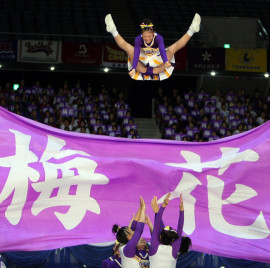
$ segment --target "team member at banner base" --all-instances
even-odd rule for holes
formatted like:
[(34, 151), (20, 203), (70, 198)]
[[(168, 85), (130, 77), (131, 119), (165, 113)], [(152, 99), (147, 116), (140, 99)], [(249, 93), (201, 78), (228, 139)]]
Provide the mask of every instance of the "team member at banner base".
[[(192, 242), (190, 238), (186, 236), (182, 236), (179, 251), (177, 256), (182, 255), (182, 256), (187, 254), (189, 250), (192, 246)], [(152, 208), (155, 214), (155, 219), (159, 210), (159, 206), (157, 202), (157, 196), (156, 196), (152, 199), (151, 204)], [(161, 219), (159, 231), (161, 233), (165, 226), (162, 219)]]
[[(154, 228), (151, 239), (151, 245), (149, 254), (150, 262), (150, 268), (175, 268), (179, 249), (180, 249), (181, 239), (183, 227), (184, 219), (184, 209), (182, 195), (181, 193), (180, 198), (180, 212), (178, 222), (177, 232), (168, 226), (161, 230), (160, 226), (162, 225), (162, 216), (164, 211), (168, 204), (171, 193), (169, 193), (165, 198), (159, 211), (155, 219)], [(156, 200), (156, 197), (153, 198)]]
[(135, 233), (130, 227), (126, 226), (119, 228), (118, 225), (114, 225), (113, 230), (116, 234), (117, 241), (120, 243), (119, 251), (120, 253), (122, 265), (123, 268), (139, 268), (140, 266), (140, 260), (139, 253), (137, 247), (137, 245), (139, 241), (142, 234), (145, 222), (145, 203), (142, 197), (140, 197), (140, 216), (136, 225)]
[[(112, 265), (120, 263), (121, 265), (121, 260), (119, 250), (119, 246), (120, 246), (119, 242), (116, 242), (113, 248), (113, 252), (112, 256), (111, 256), (108, 258), (104, 260), (103, 260), (102, 264), (102, 268), (106, 268), (110, 267), (110, 265), (113, 267)], [(121, 267), (120, 265), (119, 267)]]
[[(140, 267), (145, 268), (149, 268), (150, 265), (149, 260), (149, 247), (147, 243), (144, 238), (140, 238), (139, 243), (138, 241), (137, 247), (138, 253), (141, 260), (140, 261)], [(139, 209), (135, 217), (133, 217), (131, 224), (131, 229), (134, 230), (136, 229), (136, 226), (141, 213), (140, 209)], [(150, 232), (152, 235), (153, 230), (153, 226), (151, 221), (148, 215), (145, 215), (145, 225), (146, 223), (149, 227)]]
[(162, 36), (155, 32), (153, 23), (148, 19), (144, 19), (140, 26), (142, 31), (142, 34), (136, 37), (134, 47), (125, 41), (120, 35), (117, 30), (111, 15), (109, 13), (105, 18), (106, 28), (113, 36), (118, 46), (128, 54), (129, 60), (128, 62), (129, 74), (134, 80), (164, 80), (171, 76), (174, 69), (174, 62), (175, 64), (174, 54), (186, 45), (194, 33), (199, 32), (201, 19), (200, 15), (196, 13), (190, 26), (186, 34), (182, 36), (179, 40), (170, 46), (165, 50), (164, 42)]

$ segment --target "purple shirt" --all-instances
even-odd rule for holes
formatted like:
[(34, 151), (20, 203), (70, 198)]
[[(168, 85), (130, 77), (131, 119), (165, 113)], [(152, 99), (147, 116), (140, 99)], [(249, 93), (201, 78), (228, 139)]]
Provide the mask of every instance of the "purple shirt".
[[(161, 244), (159, 238), (162, 231), (164, 227), (164, 225), (162, 221), (162, 216), (165, 209), (164, 207), (160, 207), (160, 209), (155, 219), (154, 228), (151, 239), (151, 245), (149, 253), (149, 256), (152, 256), (156, 254), (159, 246)], [(175, 259), (177, 259), (177, 255), (179, 251), (181, 243), (182, 232), (183, 228), (184, 218), (184, 212), (180, 211), (178, 222), (177, 232), (180, 238), (176, 240), (171, 244), (172, 248), (172, 254)]]
[(107, 268), (109, 263), (112, 263), (116, 257), (116, 255), (115, 257), (114, 255), (110, 257), (104, 260), (103, 260), (102, 264), (102, 268)]
[(146, 46), (142, 37), (142, 35), (137, 36), (135, 40), (134, 51), (134, 55), (132, 69), (136, 69), (139, 60), (140, 52), (141, 48), (158, 49), (159, 49), (160, 54), (164, 63), (168, 60), (165, 48), (163, 37), (157, 33), (155, 33), (154, 37), (154, 41), (152, 45), (150, 46)]

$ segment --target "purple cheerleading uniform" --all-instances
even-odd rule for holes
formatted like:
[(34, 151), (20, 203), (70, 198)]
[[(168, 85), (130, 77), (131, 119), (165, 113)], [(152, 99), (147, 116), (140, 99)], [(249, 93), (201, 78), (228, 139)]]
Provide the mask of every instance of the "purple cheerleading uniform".
[(162, 221), (162, 216), (165, 209), (164, 207), (161, 207), (156, 217), (154, 225), (154, 228), (151, 239), (151, 245), (149, 253), (150, 259), (150, 267), (156, 267), (154, 268), (164, 267), (168, 268), (175, 267), (176, 263), (177, 256), (180, 248), (184, 219), (184, 212), (180, 211), (178, 222), (177, 232), (179, 236), (179, 239), (175, 240), (171, 245), (162, 245), (160, 242), (160, 235), (162, 231), (161, 226), (164, 227), (164, 225)]
[(121, 262), (121, 258), (115, 258), (112, 262), (108, 263), (107, 268), (117, 268), (122, 267)]
[(140, 54), (141, 53), (146, 54), (144, 55), (148, 57), (151, 56), (155, 54), (160, 54), (164, 63), (168, 60), (165, 48), (163, 37), (157, 33), (154, 34), (154, 40), (150, 43), (152, 44), (145, 44), (144, 39), (143, 41), (142, 35), (137, 36), (135, 40), (134, 49), (134, 55), (132, 67), (134, 69), (136, 69), (139, 60)]
[(115, 257), (114, 255), (110, 257), (104, 260), (103, 260), (102, 264), (102, 268), (108, 268), (109, 263), (112, 263), (116, 257), (116, 255)]

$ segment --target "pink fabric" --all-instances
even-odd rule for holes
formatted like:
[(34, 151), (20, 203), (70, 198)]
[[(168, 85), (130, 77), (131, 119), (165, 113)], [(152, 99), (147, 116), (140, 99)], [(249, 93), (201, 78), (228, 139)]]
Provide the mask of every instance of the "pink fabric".
[[(0, 252), (23, 250), (32, 251), (59, 248), (67, 246), (112, 241), (116, 240), (111, 231), (112, 224), (128, 225), (133, 213), (138, 210), (140, 194), (145, 200), (148, 212), (153, 222), (154, 216), (150, 205), (152, 197), (157, 194), (160, 204), (167, 192), (172, 192), (170, 202), (163, 216), (166, 225), (176, 227), (179, 207), (179, 194), (183, 194), (185, 212), (184, 233), (192, 238), (193, 250), (233, 258), (242, 258), (270, 263), (270, 242), (269, 238), (270, 218), (270, 179), (270, 124), (268, 123), (247, 132), (211, 142), (199, 143), (157, 140), (133, 140), (69, 132), (49, 127), (0, 109)], [(146, 227), (142, 236), (149, 240), (149, 231)]]

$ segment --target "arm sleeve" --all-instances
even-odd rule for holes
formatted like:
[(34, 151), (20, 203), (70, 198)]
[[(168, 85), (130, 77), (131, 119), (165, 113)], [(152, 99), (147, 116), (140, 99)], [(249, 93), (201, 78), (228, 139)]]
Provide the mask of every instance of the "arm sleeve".
[(160, 207), (159, 211), (156, 216), (155, 219), (153, 232), (151, 238), (151, 245), (150, 247), (149, 256), (151, 256), (155, 255), (158, 249), (159, 243), (160, 245), (159, 237), (162, 229), (160, 229), (160, 227), (162, 220), (162, 216), (165, 209), (164, 207)]
[(177, 255), (180, 249), (182, 235), (184, 220), (184, 211), (180, 211), (179, 217), (178, 224), (177, 232), (179, 236), (179, 239), (178, 239), (172, 243), (172, 254), (175, 259), (177, 259)]
[[(160, 234), (165, 227), (163, 220), (161, 219), (159, 232)], [(157, 213), (155, 213), (155, 218), (156, 220)]]
[(131, 226), (131, 228), (134, 232), (136, 228), (138, 222), (134, 220), (133, 220)]
[(136, 37), (134, 47), (134, 53), (133, 62), (132, 69), (136, 69), (139, 59), (140, 51), (140, 47), (142, 43), (142, 39), (140, 35)]
[(124, 248), (123, 252), (126, 257), (131, 258), (135, 256), (137, 245), (143, 231), (144, 225), (144, 223), (140, 222), (138, 222), (136, 228), (136, 229), (132, 237), (128, 242)]
[(167, 62), (168, 60), (165, 48), (163, 37), (161, 35), (157, 34), (156, 39), (157, 43), (159, 47), (159, 49), (162, 59), (165, 64), (166, 60)]

